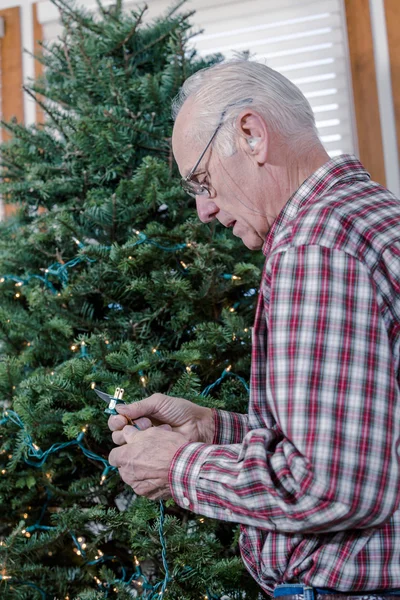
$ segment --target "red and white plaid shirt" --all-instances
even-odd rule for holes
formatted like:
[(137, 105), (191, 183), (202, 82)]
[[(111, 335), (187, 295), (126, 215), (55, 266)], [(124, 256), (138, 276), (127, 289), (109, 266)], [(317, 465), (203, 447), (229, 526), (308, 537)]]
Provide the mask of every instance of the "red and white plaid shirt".
[(270, 594), (277, 583), (300, 583), (342, 591), (359, 591), (400, 588), (400, 455), (400, 200), (371, 179), (358, 160), (346, 154), (328, 161), (303, 183), (290, 199), (268, 233), (263, 249), (266, 258), (253, 331), (251, 386), (248, 416), (214, 409), (216, 432), (213, 445), (189, 442), (177, 451), (169, 472), (172, 495), (179, 505), (205, 516), (241, 524), (240, 548), (245, 565), (262, 588)]

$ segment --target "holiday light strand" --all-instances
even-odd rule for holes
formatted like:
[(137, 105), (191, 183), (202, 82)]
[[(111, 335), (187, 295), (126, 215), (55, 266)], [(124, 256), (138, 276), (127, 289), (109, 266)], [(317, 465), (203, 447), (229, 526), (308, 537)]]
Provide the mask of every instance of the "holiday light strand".
[[(0, 426), (9, 420), (25, 430), (24, 444), (28, 447), (28, 456), (36, 460), (24, 459), (27, 464), (36, 468), (41, 468), (46, 462), (49, 456), (71, 446), (78, 446), (87, 458), (101, 462), (104, 467), (100, 481), (100, 486), (104, 483), (110, 471), (116, 471), (116, 468), (109, 465), (108, 461), (86, 448), (82, 442), (86, 428), (75, 439), (68, 442), (53, 444), (48, 450), (44, 452), (34, 444), (32, 438), (26, 431), (23, 423), (19, 416), (13, 411), (6, 411), (4, 418), (0, 420)], [(33, 279), (38, 279), (54, 294), (59, 293), (48, 277), (56, 277), (64, 288), (68, 282), (68, 270), (84, 262), (92, 263), (97, 261), (86, 256), (78, 256), (63, 264), (54, 263), (44, 270), (45, 275), (28, 275), (25, 279), (12, 275), (5, 275), (0, 278), (0, 283), (13, 280), (17, 288), (27, 284)], [(128, 581), (125, 581), (126, 572), (122, 564), (123, 579), (117, 579), (110, 585), (119, 584), (129, 585), (133, 580), (139, 577), (143, 579), (141, 589), (151, 591), (151, 596), (144, 596), (150, 600), (154, 598), (162, 600), (170, 579), (166, 554), (166, 546), (163, 531), (163, 527), (165, 515), (163, 502), (160, 500), (160, 520), (159, 533), (162, 550), (162, 557), (165, 574), (164, 580), (152, 586), (142, 572), (139, 565)], [(143, 232), (134, 231), (139, 237), (138, 241), (127, 245), (123, 248), (130, 248), (145, 243), (153, 245), (159, 249), (168, 252), (175, 252), (190, 247), (190, 243), (179, 244), (169, 247), (164, 246), (147, 237)], [(204, 390), (201, 395), (206, 396), (228, 376), (238, 378), (249, 392), (248, 387), (244, 379), (230, 372), (230, 366), (224, 371), (219, 379)], [(40, 524), (44, 514), (45, 506), (38, 523), (26, 528), (24, 531), (29, 534), (35, 531), (47, 531), (54, 528)], [(69, 532), (80, 555), (85, 556), (87, 555), (74, 534)], [(109, 560), (113, 560), (117, 558), (103, 555), (96, 559), (85, 564), (92, 565)], [(46, 593), (34, 584), (13, 579), (14, 583), (31, 586), (36, 589), (46, 598)], [(90, 358), (85, 343), (81, 341), (80, 358)], [(238, 276), (230, 274), (221, 274), (220, 277), (227, 280), (241, 280)], [(80, 249), (84, 249), (85, 245), (77, 239), (73, 238)], [(239, 305), (238, 301), (230, 310), (234, 312)], [(186, 273), (189, 267), (181, 261)], [(140, 381), (145, 385), (143, 373)], [(207, 592), (207, 596), (210, 600), (213, 596)], [(19, 291), (15, 296), (20, 297)], [(157, 591), (161, 585), (161, 592)], [(112, 246), (106, 246), (107, 250)]]
[(45, 591), (36, 585), (31, 582), (24, 581), (20, 580), (16, 580), (14, 579), (10, 576), (2, 575), (0, 573), (0, 581), (8, 581), (14, 585), (16, 584), (18, 585), (27, 586), (37, 590), (40, 593), (43, 600), (47, 600), (48, 597)]
[(68, 269), (84, 262), (94, 262), (94, 260), (84, 256), (82, 257), (76, 257), (64, 264), (54, 263), (44, 270), (45, 274), (44, 276), (34, 274), (32, 275), (28, 275), (24, 278), (8, 274), (1, 276), (0, 283), (3, 283), (7, 281), (14, 281), (17, 287), (20, 287), (29, 283), (33, 279), (39, 279), (53, 294), (57, 294), (58, 290), (54, 287), (53, 283), (49, 280), (49, 275), (56, 276), (64, 288), (68, 282)]
[(37, 459), (35, 461), (24, 458), (25, 462), (29, 465), (38, 468), (42, 467), (45, 463), (50, 455), (58, 452), (68, 447), (77, 446), (81, 449), (84, 455), (91, 459), (101, 462), (104, 466), (103, 476), (107, 475), (109, 470), (116, 470), (115, 467), (111, 467), (106, 459), (96, 454), (84, 446), (82, 442), (87, 427), (84, 427), (76, 439), (61, 443), (55, 443), (47, 451), (42, 451), (33, 441), (31, 436), (25, 429), (23, 422), (16, 412), (9, 409), (5, 411), (4, 416), (0, 421), (0, 425), (4, 424), (9, 420), (24, 430), (25, 434), (24, 441), (25, 446), (28, 448), (28, 456)]
[[(19, 427), (25, 430), (24, 443), (28, 448), (28, 455), (40, 460), (34, 461), (24, 458), (25, 462), (31, 466), (41, 468), (45, 463), (50, 455), (60, 451), (68, 447), (75, 445), (79, 446), (85, 455), (89, 458), (102, 462), (105, 467), (99, 484), (102, 485), (109, 471), (117, 471), (115, 467), (110, 466), (107, 460), (87, 449), (82, 443), (83, 438), (88, 426), (86, 426), (76, 439), (63, 443), (53, 444), (47, 451), (43, 452), (33, 443), (32, 438), (26, 431), (23, 423), (17, 412), (8, 409), (4, 414), (5, 415), (0, 421), (0, 425), (4, 425), (7, 421), (11, 421)], [(110, 585), (121, 584), (128, 585), (137, 578), (141, 577), (144, 581), (141, 588), (145, 589), (154, 590), (154, 586), (150, 585), (147, 579), (141, 571), (136, 568), (131, 577), (126, 582), (126, 570), (121, 563), (122, 579), (115, 579)], [(23, 534), (30, 538), (30, 534), (36, 531), (48, 531), (56, 529), (56, 527), (40, 525), (49, 501), (50, 492), (48, 492), (46, 503), (43, 507), (38, 522), (33, 525), (27, 527), (22, 530)], [(160, 502), (161, 513), (160, 524), (160, 534), (163, 551), (163, 560), (167, 576), (169, 581), (168, 568), (165, 556), (165, 541), (163, 537), (162, 529), (164, 513), (164, 508), (162, 502)], [(42, 594), (43, 599), (47, 597), (46, 593), (40, 588), (33, 583), (16, 580), (9, 576), (4, 576), (2, 579), (12, 580), (13, 584), (27, 585), (35, 588)], [(86, 552), (73, 532), (69, 532), (78, 552), (84, 559), (86, 556)], [(119, 560), (115, 556), (105, 556), (101, 554), (98, 559), (85, 563), (89, 565), (95, 565), (108, 560)]]
[[(19, 277), (15, 275), (7, 274), (0, 277), (0, 284), (10, 280), (15, 282), (17, 286), (27, 285), (33, 279), (39, 279), (53, 294), (57, 294), (57, 290), (49, 279), (49, 275), (57, 278), (64, 288), (68, 282), (68, 270), (83, 262), (87, 262), (92, 263), (97, 261), (84, 255), (74, 258), (63, 264), (56, 262), (43, 270), (45, 274), (44, 276), (36, 275), (29, 275), (24, 278)], [(168, 247), (162, 245), (149, 238), (142, 232), (135, 230), (135, 234), (139, 236), (139, 240), (133, 243), (123, 246), (126, 248), (132, 248), (141, 244), (146, 243), (156, 246), (157, 248), (167, 252), (175, 252), (191, 246), (190, 243), (183, 243)], [(74, 237), (72, 239), (81, 250), (87, 248), (81, 241)], [(111, 250), (112, 246), (100, 246), (105, 249)]]
[[(0, 284), (9, 281), (14, 281), (17, 287), (27, 285), (32, 279), (36, 279), (42, 282), (54, 295), (59, 293), (50, 280), (49, 276), (55, 276), (64, 288), (68, 282), (68, 270), (79, 264), (86, 262), (91, 263), (96, 262), (96, 259), (92, 259), (85, 255), (81, 255), (74, 258), (63, 264), (58, 262), (53, 263), (49, 267), (42, 269), (45, 273), (44, 276), (33, 274), (23, 278), (10, 274), (5, 274), (0, 277)], [(190, 242), (182, 243), (167, 247), (156, 242), (142, 232), (135, 230), (135, 234), (140, 238), (136, 242), (130, 243), (120, 247), (126, 249), (135, 247), (144, 243), (152, 245), (165, 252), (176, 252), (185, 249), (190, 248), (192, 244)], [(242, 278), (233, 274), (221, 274), (220, 277), (227, 280), (239, 280)], [(88, 247), (75, 237), (71, 239), (83, 250)], [(180, 270), (186, 274), (189, 266), (180, 260), (180, 263), (184, 268)], [(112, 246), (98, 246), (106, 250), (111, 250)], [(16, 298), (20, 297), (20, 292), (16, 292)]]
[[(26, 432), (23, 441), (27, 448), (30, 459), (26, 458), (24, 460), (27, 464), (40, 469), (51, 455), (73, 446), (79, 447), (85, 456), (91, 459), (102, 463), (104, 467), (100, 481), (100, 486), (104, 483), (109, 473), (118, 470), (114, 467), (110, 466), (107, 460), (91, 451), (82, 443), (88, 426), (84, 426), (76, 439), (61, 443), (55, 443), (47, 451), (42, 451), (33, 441), (31, 435), (26, 431), (23, 421), (15, 411), (8, 409), (4, 412), (4, 416), (0, 421), (0, 426), (10, 421)], [(160, 500), (160, 512), (159, 537), (162, 548), (162, 559), (165, 572), (164, 580), (152, 586), (138, 564), (130, 578), (126, 581), (126, 570), (121, 563), (122, 579), (116, 579), (106, 586), (122, 584), (127, 586), (141, 577), (141, 589), (147, 594), (143, 597), (148, 600), (162, 600), (166, 591), (168, 583), (171, 581), (166, 554), (166, 545), (163, 530), (165, 517), (164, 504)], [(227, 377), (234, 377), (241, 381), (248, 393), (249, 387), (243, 378), (231, 372), (230, 364), (215, 382), (204, 389), (200, 396), (206, 396)], [(30, 534), (36, 531), (48, 531), (57, 528), (41, 524), (50, 496), (48, 491), (48, 496), (38, 521), (33, 525), (26, 527), (23, 531)], [(101, 554), (97, 559), (83, 563), (91, 566), (111, 560), (120, 560), (116, 557)], [(69, 532), (81, 558), (86, 558), (86, 552), (73, 532)], [(42, 598), (47, 599), (46, 593), (33, 583), (11, 579), (15, 584), (31, 586), (38, 590), (42, 594)], [(186, 568), (182, 573), (182, 581), (189, 575), (192, 570), (191, 566)], [(207, 597), (211, 600), (220, 600), (207, 591)], [(161, 591), (157, 590), (161, 587)]]
[(243, 378), (236, 374), (231, 372), (231, 365), (229, 365), (223, 372), (221, 376), (212, 384), (206, 387), (200, 395), (204, 397), (206, 396), (225, 379), (228, 377), (232, 377), (238, 379), (243, 385), (248, 393), (250, 393), (249, 387), (246, 382)]
[[(156, 246), (157, 248), (167, 252), (175, 252), (185, 248), (190, 247), (190, 243), (183, 243), (168, 247), (161, 245), (149, 238), (142, 232), (135, 230), (135, 234), (139, 236), (139, 240), (131, 244), (127, 244), (123, 247), (127, 248), (134, 247), (141, 244), (146, 243)], [(111, 246), (107, 247), (107, 248), (111, 249)]]

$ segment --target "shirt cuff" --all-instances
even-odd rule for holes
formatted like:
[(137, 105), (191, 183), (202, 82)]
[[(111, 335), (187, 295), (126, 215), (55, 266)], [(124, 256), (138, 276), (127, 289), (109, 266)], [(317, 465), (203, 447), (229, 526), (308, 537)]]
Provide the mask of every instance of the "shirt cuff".
[(218, 445), (243, 443), (242, 442), (245, 436), (249, 432), (248, 419), (248, 415), (212, 408), (215, 430), (213, 444)]
[(213, 446), (209, 444), (188, 442), (180, 447), (174, 456), (169, 469), (169, 484), (172, 496), (176, 503), (183, 508), (194, 511), (197, 504), (197, 497), (196, 488), (198, 476), (202, 465), (213, 448)]
[(224, 468), (228, 463), (233, 472), (232, 478), (237, 477), (235, 472), (240, 466), (238, 461), (241, 445), (209, 445), (201, 443), (187, 443), (179, 448), (172, 460), (169, 472), (169, 483), (172, 496), (178, 505), (191, 511), (211, 518), (228, 521), (239, 522), (229, 495), (217, 493), (217, 498), (212, 481), (210, 486), (208, 480), (204, 478), (207, 472), (210, 461), (217, 459), (222, 469), (216, 469), (216, 473), (219, 483), (227, 478), (231, 481), (230, 474), (221, 475)]

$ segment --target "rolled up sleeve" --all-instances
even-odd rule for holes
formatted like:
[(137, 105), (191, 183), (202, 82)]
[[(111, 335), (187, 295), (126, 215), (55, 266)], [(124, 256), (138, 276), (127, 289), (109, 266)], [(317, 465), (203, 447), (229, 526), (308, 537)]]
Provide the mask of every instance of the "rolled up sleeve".
[[(274, 415), (277, 427), (248, 430), (241, 443), (188, 444), (179, 449), (172, 462), (169, 475), (172, 494), (178, 504), (200, 514), (265, 529), (286, 532), (319, 532), (379, 526), (392, 515), (399, 503), (400, 480), (398, 454), (400, 439), (400, 397), (387, 333), (378, 304), (373, 282), (365, 266), (347, 253), (317, 246), (305, 246), (275, 255), (271, 266), (271, 291), (265, 311), (268, 324), (267, 371), (268, 410)], [(220, 434), (219, 441), (229, 441), (229, 436)]]
[(226, 411), (218, 409), (212, 409), (214, 419), (215, 431), (213, 444), (232, 444), (241, 443), (249, 429), (248, 420), (248, 415)]

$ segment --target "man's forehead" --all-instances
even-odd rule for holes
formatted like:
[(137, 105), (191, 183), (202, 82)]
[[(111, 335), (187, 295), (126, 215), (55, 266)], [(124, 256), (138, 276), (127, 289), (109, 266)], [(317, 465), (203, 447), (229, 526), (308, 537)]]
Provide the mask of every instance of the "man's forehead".
[(193, 99), (189, 97), (183, 105), (177, 116), (173, 130), (172, 141), (172, 146), (174, 155), (182, 175), (186, 175), (193, 166), (193, 162), (199, 152), (198, 144), (194, 142), (195, 138), (195, 126), (197, 115), (197, 110), (196, 105)]

